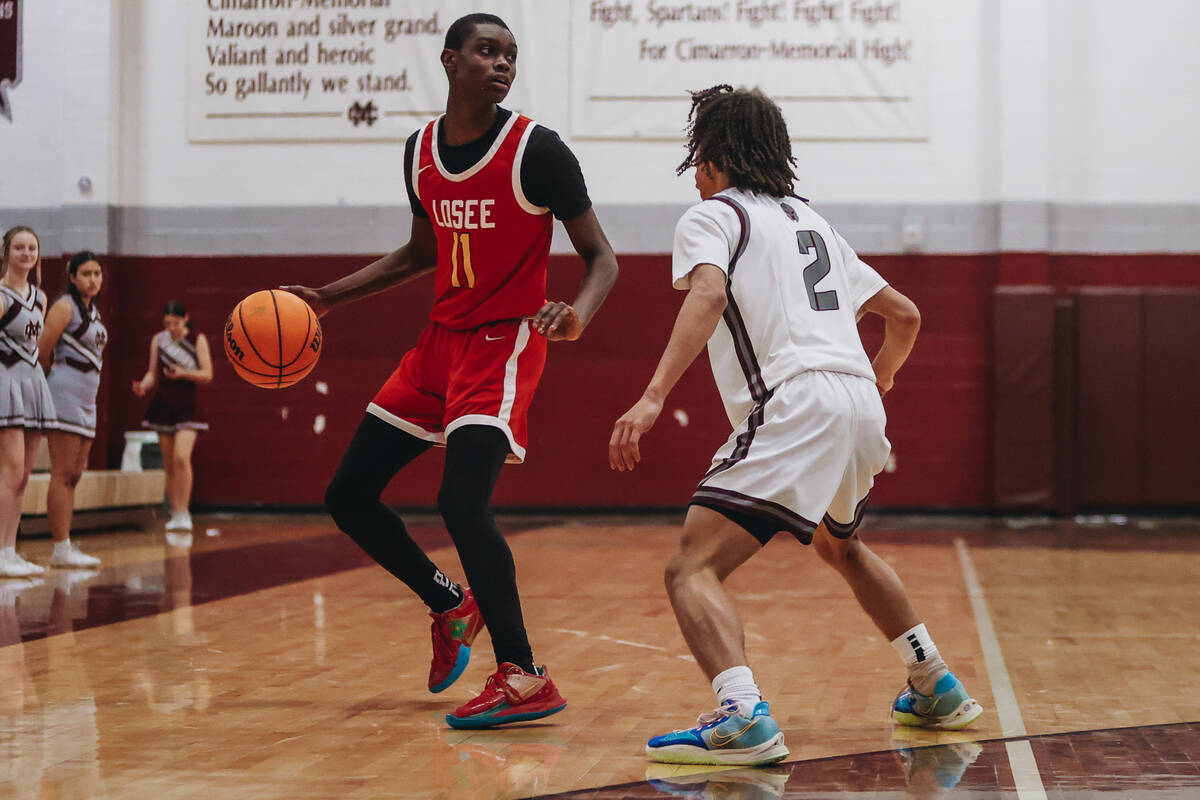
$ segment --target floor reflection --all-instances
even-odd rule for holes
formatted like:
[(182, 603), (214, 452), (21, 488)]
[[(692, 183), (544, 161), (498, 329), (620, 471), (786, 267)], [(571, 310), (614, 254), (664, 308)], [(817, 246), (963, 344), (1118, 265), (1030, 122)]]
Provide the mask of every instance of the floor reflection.
[(902, 729), (893, 731), (893, 752), (859, 754), (755, 768), (729, 768), (650, 765), (644, 782), (546, 796), (542, 798), (587, 798), (591, 800), (645, 800), (667, 796), (700, 800), (823, 800), (877, 798), (892, 800), (936, 800), (956, 798), (975, 800), (1021, 800), (1033, 796), (1079, 800), (1105, 800), (1114, 796), (1166, 800), (1193, 800), (1200, 796), (1200, 723), (1184, 723), (1034, 736), (1027, 738), (1037, 762), (1045, 794), (1030, 794), (1027, 786), (1017, 791), (1005, 740), (975, 741), (960, 733)]
[(649, 778), (653, 771), (648, 771), (648, 784), (659, 792), (671, 796), (709, 800), (775, 800), (782, 797), (787, 785), (790, 771), (787, 767), (769, 766), (760, 768), (735, 769), (717, 774), (677, 775), (667, 778)]
[[(0, 591), (13, 595), (21, 642), (55, 635), (66, 614), (73, 629), (78, 630), (164, 613), (294, 582), (370, 565), (371, 561), (344, 535), (324, 535), (297, 540), (255, 543), (216, 549), (197, 548), (193, 534), (127, 534), (124, 546), (97, 571), (53, 570), (41, 579), (0, 581)], [(52, 607), (64, 582), (68, 585), (69, 606), (56, 612)]]
[[(84, 661), (77, 656), (72, 618), (86, 590), (86, 584), (98, 574), (94, 571), (55, 570), (43, 579), (0, 582), (0, 796), (17, 798), (34, 797), (81, 798), (97, 796), (101, 787), (97, 705)], [(21, 643), (21, 626), (18, 605), (32, 593), (39, 593), (47, 630), (55, 635), (46, 643), (45, 668), (33, 673), (26, 663), (26, 649)]]
[[(892, 754), (873, 754), (855, 757), (852, 763), (840, 758), (756, 768), (733, 768), (712, 773), (712, 767), (681, 768), (653, 764), (647, 771), (647, 784), (660, 794), (698, 800), (775, 800), (779, 798), (836, 797), (843, 793), (859, 795), (869, 791), (886, 792), (886, 796), (911, 800), (938, 800), (949, 795), (984, 751), (984, 746), (961, 735), (954, 736), (951, 744), (929, 745), (921, 742), (921, 738), (902, 733), (895, 741), (896, 751)], [(983, 770), (984, 780), (971, 785), (973, 790), (994, 788), (994, 770)]]

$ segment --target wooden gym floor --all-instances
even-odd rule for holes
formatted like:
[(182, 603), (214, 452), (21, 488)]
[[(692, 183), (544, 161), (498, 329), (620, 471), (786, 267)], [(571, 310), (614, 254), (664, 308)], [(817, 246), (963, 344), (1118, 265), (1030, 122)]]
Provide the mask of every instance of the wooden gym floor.
[[(452, 731), (443, 715), (479, 690), (493, 665), (485, 633), (464, 677), (442, 696), (427, 694), (428, 620), (420, 603), (319, 516), (199, 516), (191, 543), (156, 531), (80, 536), (82, 546), (105, 560), (98, 573), (51, 571), (37, 584), (0, 580), (0, 798), (506, 798), (544, 796), (591, 798), (1100, 798), (1200, 798), (1200, 525), (1190, 519), (1007, 527), (998, 522), (890, 517), (868, 518), (863, 537), (898, 569), (945, 657), (988, 711), (971, 730), (953, 734), (895, 729), (886, 712), (904, 676), (896, 655), (858, 608), (849, 592), (810, 550), (781, 535), (729, 581), (747, 626), (751, 663), (792, 750), (785, 764), (756, 770), (668, 767), (647, 762), (641, 750), (647, 736), (690, 724), (714, 699), (676, 630), (660, 575), (679, 533), (675, 518), (502, 520), (513, 547), (535, 656), (549, 666), (569, 706), (544, 722), (482, 732)], [(434, 519), (412, 525), (444, 571), (462, 575), (452, 549)], [(23, 554), (44, 562), (51, 544), (42, 539), (21, 542)]]

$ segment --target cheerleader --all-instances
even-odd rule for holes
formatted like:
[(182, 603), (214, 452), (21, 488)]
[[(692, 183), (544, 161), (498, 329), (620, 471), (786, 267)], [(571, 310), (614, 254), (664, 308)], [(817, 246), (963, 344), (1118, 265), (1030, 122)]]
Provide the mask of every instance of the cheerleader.
[(43, 432), (53, 427), (56, 414), (44, 372), (38, 361), (38, 342), (44, 323), (46, 295), (38, 286), (41, 281), (40, 242), (35, 232), (27, 226), (16, 226), (4, 233), (0, 266), (0, 577), (23, 578), (43, 574), (44, 568), (25, 560), (16, 551), (15, 546), (25, 492)]
[(209, 429), (198, 403), (197, 386), (211, 382), (213, 373), (209, 344), (204, 334), (193, 334), (187, 310), (183, 303), (171, 300), (164, 309), (164, 329), (151, 339), (148, 370), (141, 380), (133, 383), (133, 394), (141, 397), (153, 392), (142, 426), (157, 432), (163, 458), (168, 499), (171, 506), (171, 516), (166, 525), (166, 531), (190, 532), (192, 528), (189, 506), (193, 483), (191, 459), (198, 432)]
[(94, 302), (103, 282), (102, 268), (95, 254), (85, 250), (75, 255), (67, 266), (68, 290), (50, 306), (39, 347), (41, 364), (48, 374), (47, 379), (56, 412), (55, 430), (47, 433), (51, 466), (51, 477), (48, 494), (48, 513), (54, 544), (50, 562), (53, 567), (98, 567), (100, 559), (82, 552), (69, 538), (74, 506), (75, 489), (87, 464), (97, 425), (96, 403), (107, 333)]

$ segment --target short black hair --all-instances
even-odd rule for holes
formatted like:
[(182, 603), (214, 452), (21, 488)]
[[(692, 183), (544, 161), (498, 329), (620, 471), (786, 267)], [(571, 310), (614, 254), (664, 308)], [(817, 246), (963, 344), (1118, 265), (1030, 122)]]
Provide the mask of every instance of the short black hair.
[(728, 174), (734, 187), (777, 197), (797, 197), (792, 186), (796, 178), (793, 169), (796, 163), (792, 153), (790, 139), (782, 113), (777, 105), (757, 89), (734, 89), (725, 83), (691, 93), (692, 104), (687, 127), (687, 156), (677, 169), (678, 175), (704, 161)]
[(472, 13), (459, 18), (447, 29), (443, 48), (458, 51), (473, 32), (477, 26), (487, 24), (496, 25), (512, 33), (507, 24), (498, 16), (485, 13)]

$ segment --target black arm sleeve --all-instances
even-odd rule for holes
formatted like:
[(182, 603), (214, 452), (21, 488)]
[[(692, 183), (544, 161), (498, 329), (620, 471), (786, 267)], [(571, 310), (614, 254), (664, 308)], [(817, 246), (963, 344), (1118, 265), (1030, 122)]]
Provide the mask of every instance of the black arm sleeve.
[(419, 128), (407, 139), (404, 152), (404, 179), (412, 212), (415, 217), (428, 218), (428, 214), (417, 197), (411, 181), (417, 141), (423, 129)]
[(579, 164), (573, 153), (554, 131), (539, 125), (530, 135), (521, 167), (521, 178), (522, 188), (528, 200), (535, 205), (549, 208), (555, 217), (560, 220), (573, 219), (588, 210), (592, 205)]

